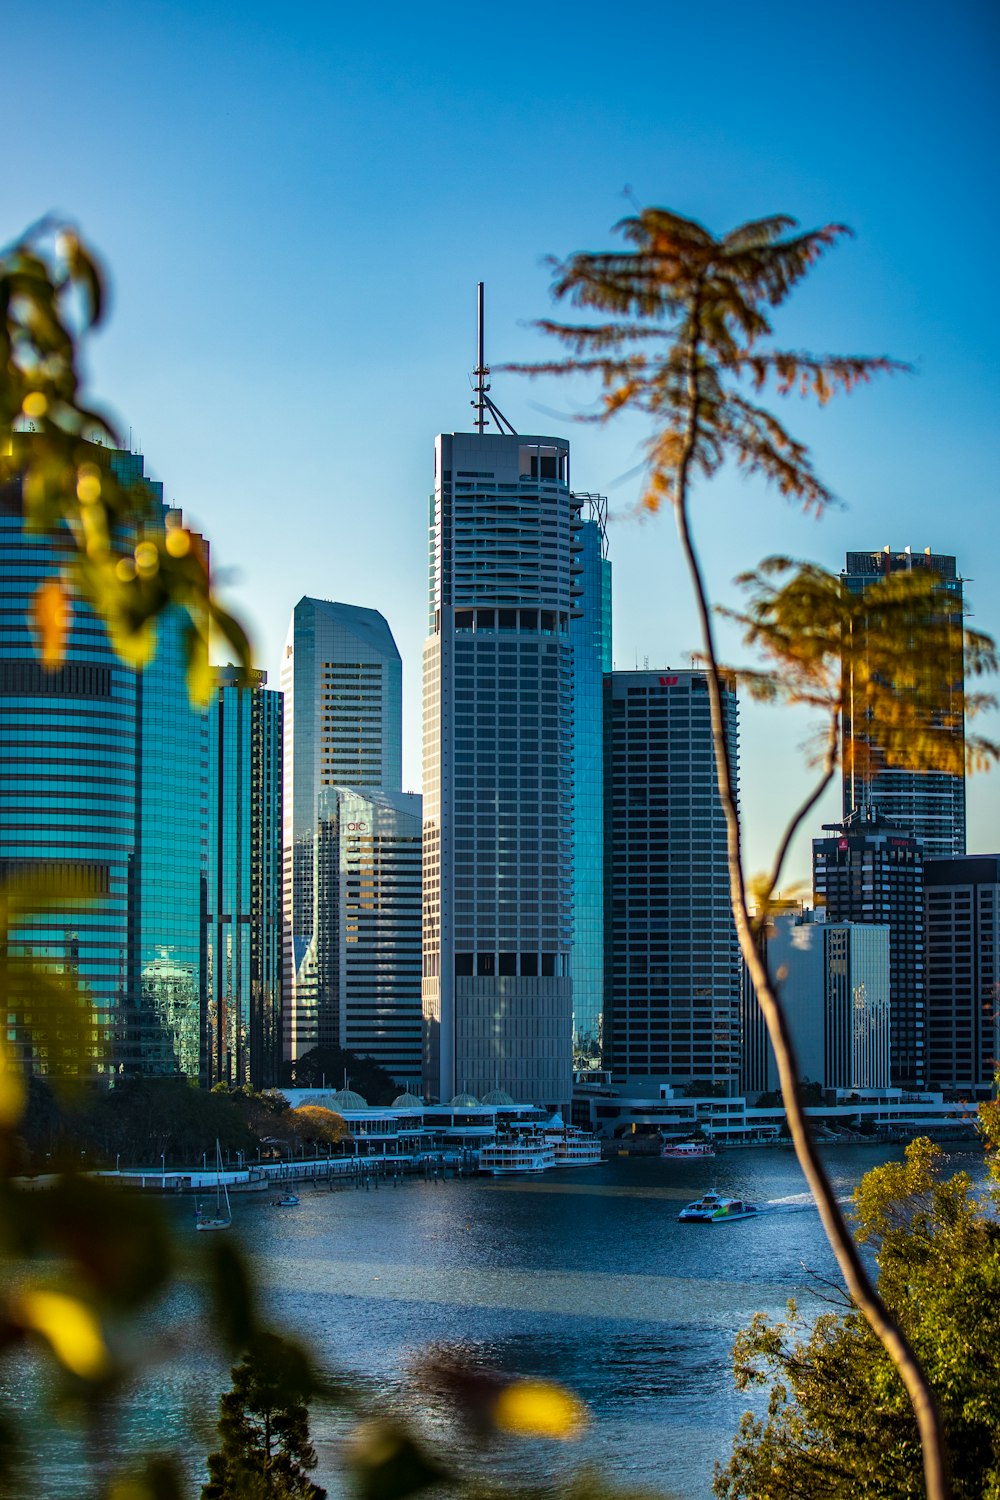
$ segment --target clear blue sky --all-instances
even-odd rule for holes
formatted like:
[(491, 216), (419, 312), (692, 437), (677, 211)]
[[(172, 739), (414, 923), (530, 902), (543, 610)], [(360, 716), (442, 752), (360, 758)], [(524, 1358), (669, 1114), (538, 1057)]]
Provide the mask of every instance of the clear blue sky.
[[(434, 432), (468, 427), (476, 279), (488, 283), (488, 354), (495, 363), (544, 353), (528, 322), (548, 310), (544, 254), (605, 245), (629, 185), (638, 203), (666, 205), (719, 229), (778, 210), (809, 224), (842, 219), (858, 234), (825, 262), (789, 307), (780, 330), (790, 345), (896, 355), (918, 369), (825, 411), (787, 410), (846, 507), (818, 524), (794, 514), (779, 498), (727, 476), (699, 498), (699, 534), (718, 593), (740, 568), (779, 550), (840, 567), (845, 547), (926, 547), (957, 554), (979, 627), (1000, 632), (998, 400), (997, 181), (1000, 13), (992, 0), (931, 4), (677, 4), (417, 5), (77, 4), (54, 0), (40, 12), (23, 6), (4, 18), (6, 159), (0, 240), (51, 209), (75, 219), (112, 268), (115, 305), (89, 361), (95, 390), (114, 408), (168, 494), (208, 531), (274, 681), (289, 611), (303, 593), (382, 608), (405, 659), (405, 780), (419, 787), (419, 656), (425, 627), (426, 517)], [(574, 486), (611, 495), (616, 665), (682, 665), (697, 641), (669, 521), (634, 522), (638, 428), (572, 428), (568, 416), (585, 394), (497, 377), (493, 395), (520, 430), (571, 433)], [(763, 864), (785, 798), (797, 791), (795, 722), (746, 711), (742, 775), (751, 865)], [(970, 788), (970, 849), (1000, 849), (1000, 775)]]

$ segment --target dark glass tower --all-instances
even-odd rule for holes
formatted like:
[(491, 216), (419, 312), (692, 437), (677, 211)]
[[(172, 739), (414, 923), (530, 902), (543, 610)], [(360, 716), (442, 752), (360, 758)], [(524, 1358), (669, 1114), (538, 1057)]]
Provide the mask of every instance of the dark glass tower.
[(282, 695), (266, 688), (266, 673), (258, 672), (252, 685), (241, 687), (237, 668), (227, 667), (219, 672), (219, 684), (209, 712), (207, 911), (207, 1049), (210, 1081), (266, 1087), (278, 1083), (281, 1058)]
[[(926, 858), (965, 854), (966, 841), (965, 776), (938, 771), (920, 772), (878, 765), (879, 725), (868, 718), (855, 718), (850, 697), (844, 719), (844, 735), (868, 741), (875, 750), (875, 773), (865, 776), (852, 771), (848, 755), (844, 758), (843, 809), (845, 818), (858, 809), (876, 808), (879, 813), (920, 840)], [(955, 693), (961, 693), (965, 681), (961, 637), (963, 609), (963, 579), (958, 575), (955, 557), (930, 552), (912, 554), (909, 548), (895, 554), (887, 546), (883, 551), (847, 553), (842, 582), (852, 593), (863, 594), (875, 581), (894, 573), (928, 569), (938, 575), (941, 610), (954, 624), (955, 651), (950, 669), (943, 673), (940, 688), (942, 709), (949, 710)], [(960, 722), (954, 732), (964, 743), (964, 723)]]
[[(653, 1077), (676, 1084), (697, 1083), (735, 1093), (740, 1069), (740, 963), (730, 904), (725, 820), (717, 788), (706, 677), (699, 671), (613, 672), (605, 678), (605, 854), (606, 912), (604, 1062), (620, 1079)], [(726, 688), (722, 700), (733, 767), (738, 766), (736, 693)]]

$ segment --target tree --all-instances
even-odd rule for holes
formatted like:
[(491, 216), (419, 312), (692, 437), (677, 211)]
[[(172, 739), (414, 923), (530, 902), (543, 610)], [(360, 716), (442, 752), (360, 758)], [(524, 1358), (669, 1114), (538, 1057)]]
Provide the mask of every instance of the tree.
[(300, 1087), (320, 1088), (325, 1078), (327, 1088), (340, 1089), (346, 1074), (349, 1087), (360, 1094), (368, 1103), (374, 1105), (389, 1104), (400, 1091), (394, 1079), (371, 1057), (359, 1055), (337, 1046), (318, 1046), (301, 1055), (292, 1066), (296, 1085)]
[(307, 1401), (314, 1383), (303, 1355), (293, 1346), (272, 1333), (257, 1337), (239, 1365), (232, 1369), (233, 1388), (221, 1397), (218, 1427), (221, 1448), (208, 1457), (209, 1480), (202, 1490), (202, 1500), (300, 1500), (325, 1500), (326, 1491), (309, 1480), (307, 1472), (315, 1467), (318, 1458), (309, 1440)]
[[(903, 1377), (920, 1429), (929, 1497), (943, 1500), (949, 1489), (935, 1398), (905, 1337), (881, 1302), (847, 1227), (807, 1124), (796, 1085), (799, 1075), (792, 1039), (760, 937), (792, 837), (830, 782), (840, 754), (844, 662), (850, 634), (840, 583), (822, 570), (780, 562), (792, 579), (766, 597), (770, 565), (762, 565), (766, 596), (745, 625), (753, 643), (762, 647), (770, 666), (749, 679), (761, 696), (811, 704), (827, 713), (819, 782), (789, 821), (770, 873), (752, 885), (743, 867), (736, 776), (725, 734), (721, 692), (727, 675), (717, 650), (713, 612), (693, 535), (691, 507), (695, 479), (712, 479), (726, 461), (777, 486), (785, 497), (820, 512), (834, 497), (812, 467), (808, 451), (756, 397), (772, 380), (780, 396), (796, 391), (825, 403), (832, 395), (904, 366), (884, 357), (818, 355), (774, 348), (771, 316), (822, 255), (848, 232), (836, 223), (800, 234), (795, 221), (782, 215), (747, 223), (719, 238), (691, 219), (650, 207), (620, 222), (629, 249), (577, 254), (554, 264), (553, 296), (599, 317), (580, 325), (546, 320), (539, 325), (570, 351), (561, 361), (513, 367), (531, 375), (596, 373), (603, 382), (602, 407), (590, 420), (605, 421), (627, 409), (651, 418), (644, 506), (655, 511), (666, 500), (672, 505), (696, 604), (711, 713), (718, 790), (726, 821), (731, 901), (739, 942), (773, 1045), (793, 1143), (851, 1296)], [(896, 690), (896, 676), (876, 659), (881, 648), (897, 667), (901, 658), (892, 610), (885, 630), (869, 629), (865, 639), (871, 690), (886, 693), (893, 724), (904, 727), (885, 751), (890, 764), (947, 766), (959, 738), (928, 716), (921, 695)], [(955, 626), (937, 610), (921, 640), (922, 654), (940, 682), (954, 656)], [(982, 670), (996, 665), (992, 642), (969, 638), (970, 657)], [(895, 582), (912, 619), (920, 616), (908, 574)], [(814, 630), (800, 600), (811, 589), (823, 605)], [(785, 630), (784, 604), (795, 605), (795, 628)], [(981, 759), (996, 759), (996, 746), (980, 744)]]
[(349, 1136), (348, 1128), (342, 1116), (334, 1111), (314, 1105), (303, 1105), (291, 1111), (290, 1117), (292, 1125), (299, 1140), (309, 1145), (334, 1146), (342, 1144)]
[[(942, 1152), (926, 1139), (910, 1144), (904, 1160), (869, 1171), (855, 1194), (857, 1236), (876, 1248), (880, 1295), (905, 1332), (935, 1391), (951, 1458), (951, 1479), (957, 1500), (1000, 1496), (1000, 1231), (995, 1190), (983, 1198), (965, 1173), (941, 1180)], [(744, 1416), (729, 1464), (715, 1474), (714, 1493), (723, 1500), (770, 1496), (823, 1500), (884, 1500), (924, 1493), (918, 1430), (903, 1385), (880, 1343), (855, 1309), (824, 1313), (809, 1326), (792, 1302), (787, 1323), (773, 1323), (759, 1314), (737, 1340), (733, 1360), (740, 1389), (771, 1384), (767, 1417)]]

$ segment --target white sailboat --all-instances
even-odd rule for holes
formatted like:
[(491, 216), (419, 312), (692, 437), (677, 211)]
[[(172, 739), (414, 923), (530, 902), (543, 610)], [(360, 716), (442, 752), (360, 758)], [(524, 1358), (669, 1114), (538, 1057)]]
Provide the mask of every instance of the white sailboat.
[(227, 1186), (222, 1177), (222, 1164), (220, 1143), (217, 1138), (216, 1146), (217, 1164), (217, 1175), (215, 1205), (214, 1212), (205, 1212), (199, 1202), (196, 1209), (195, 1228), (199, 1231), (229, 1230), (233, 1221)]

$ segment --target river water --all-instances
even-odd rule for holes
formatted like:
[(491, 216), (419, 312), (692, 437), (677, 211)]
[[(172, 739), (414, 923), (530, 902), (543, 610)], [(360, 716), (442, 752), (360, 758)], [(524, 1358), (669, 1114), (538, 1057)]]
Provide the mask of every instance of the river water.
[[(807, 1310), (824, 1311), (815, 1277), (837, 1279), (836, 1269), (794, 1157), (788, 1150), (733, 1150), (708, 1163), (618, 1158), (597, 1167), (549, 1172), (539, 1179), (415, 1181), (368, 1191), (303, 1191), (299, 1207), (280, 1211), (260, 1199), (234, 1198), (234, 1228), (253, 1256), (275, 1319), (309, 1343), (321, 1364), (357, 1374), (376, 1412), (413, 1414), (437, 1437), (460, 1441), (444, 1407), (416, 1389), (422, 1351), (441, 1347), (490, 1370), (562, 1380), (587, 1402), (593, 1421), (581, 1442), (559, 1445), (513, 1440), (464, 1450), (493, 1474), (549, 1476), (595, 1461), (611, 1476), (689, 1500), (709, 1495), (714, 1460), (726, 1458), (747, 1397), (735, 1391), (729, 1362), (733, 1336), (757, 1310), (780, 1317), (791, 1295)], [(190, 1329), (193, 1310), (181, 1297), (163, 1317), (164, 1361), (137, 1389), (109, 1446), (179, 1443), (190, 1456), (192, 1480), (200, 1478), (199, 1456), (209, 1449), (218, 1392), (229, 1383), (207, 1337), (171, 1352), (166, 1340)], [(678, 1224), (681, 1205), (709, 1188), (757, 1202), (765, 1211), (756, 1219), (718, 1225)], [(901, 1154), (896, 1148), (844, 1148), (825, 1155), (840, 1198), (846, 1202), (864, 1170)], [(317, 1409), (311, 1426), (321, 1463), (313, 1477), (340, 1500), (335, 1454), (343, 1435), (337, 1416)], [(54, 1495), (84, 1493), (73, 1443), (52, 1440), (46, 1462)], [(952, 1163), (981, 1174), (982, 1156), (955, 1156)]]

